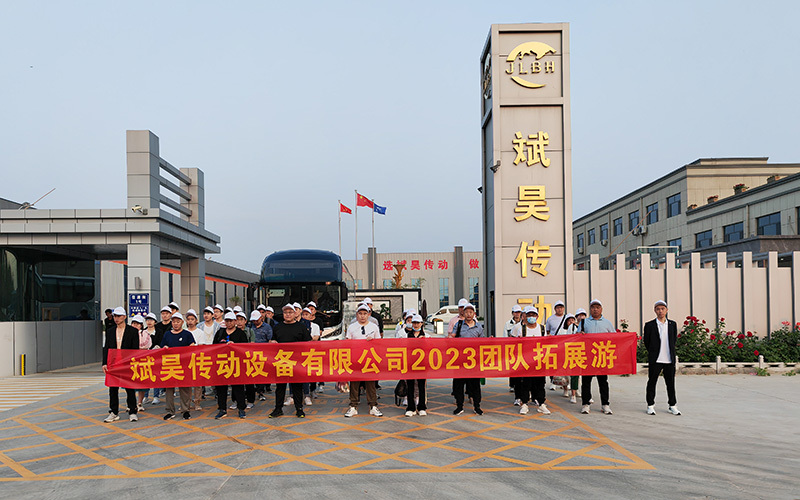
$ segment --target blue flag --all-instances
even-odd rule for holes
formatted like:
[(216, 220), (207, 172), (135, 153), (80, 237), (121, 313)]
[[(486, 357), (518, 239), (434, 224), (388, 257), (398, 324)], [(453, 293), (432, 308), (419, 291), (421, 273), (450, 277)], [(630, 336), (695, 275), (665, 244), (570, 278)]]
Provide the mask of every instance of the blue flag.
[(374, 212), (375, 212), (381, 215), (385, 215), (386, 213), (386, 207), (382, 207), (377, 204), (373, 202), (374, 208)]

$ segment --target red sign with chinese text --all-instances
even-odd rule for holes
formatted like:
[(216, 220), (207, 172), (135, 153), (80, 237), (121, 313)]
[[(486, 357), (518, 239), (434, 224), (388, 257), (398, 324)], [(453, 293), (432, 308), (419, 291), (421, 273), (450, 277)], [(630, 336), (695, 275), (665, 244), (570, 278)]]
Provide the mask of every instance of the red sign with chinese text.
[(182, 387), (295, 382), (418, 379), (478, 378), (565, 375), (636, 374), (636, 354), (637, 336), (634, 332), (523, 338), (488, 338), (347, 340), (327, 342), (222, 344), (149, 350), (109, 350), (106, 385), (138, 389), (158, 387)]

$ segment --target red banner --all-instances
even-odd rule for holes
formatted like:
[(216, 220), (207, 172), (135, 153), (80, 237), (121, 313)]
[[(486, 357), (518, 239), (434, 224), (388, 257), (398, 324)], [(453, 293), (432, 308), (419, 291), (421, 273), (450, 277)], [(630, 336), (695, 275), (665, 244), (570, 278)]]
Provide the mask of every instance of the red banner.
[(183, 387), (294, 382), (507, 377), (565, 375), (636, 374), (636, 354), (637, 336), (635, 332), (519, 338), (488, 338), (347, 340), (326, 342), (222, 344), (149, 350), (109, 350), (106, 385), (139, 389), (158, 387)]

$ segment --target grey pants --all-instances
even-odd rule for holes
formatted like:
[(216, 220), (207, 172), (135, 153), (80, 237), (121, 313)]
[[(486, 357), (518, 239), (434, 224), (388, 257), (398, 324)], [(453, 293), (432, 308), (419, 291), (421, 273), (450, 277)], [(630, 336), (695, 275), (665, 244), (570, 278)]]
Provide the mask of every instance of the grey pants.
[[(192, 393), (192, 387), (182, 387), (178, 388), (180, 399), (180, 412), (186, 412), (190, 410), (190, 404)], [(174, 400), (174, 388), (166, 388), (166, 411), (172, 414), (176, 414)]]

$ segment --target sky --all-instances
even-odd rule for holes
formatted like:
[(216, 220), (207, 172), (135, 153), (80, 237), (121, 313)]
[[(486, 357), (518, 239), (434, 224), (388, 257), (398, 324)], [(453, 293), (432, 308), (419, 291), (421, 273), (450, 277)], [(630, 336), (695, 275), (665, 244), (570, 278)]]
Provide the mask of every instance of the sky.
[[(31, 202), (56, 187), (36, 208), (126, 208), (125, 130), (149, 129), (160, 138), (161, 156), (177, 167), (198, 167), (205, 172), (206, 228), (221, 236), (221, 253), (212, 259), (255, 272), (268, 254), (281, 249), (316, 248), (338, 251), (338, 199), (354, 210), (354, 189), (388, 208), (385, 216), (376, 215), (374, 239), (379, 252), (451, 251), (455, 245), (471, 251), (481, 250), (480, 147), (480, 53), (492, 23), (570, 22), (573, 218), (577, 218), (697, 158), (767, 156), (775, 163), (800, 162), (797, 134), (800, 30), (796, 28), (800, 4), (787, 1), (561, 2), (501, 1), (309, 2), (131, 2), (81, 1), (0, 2), (0, 146), (1, 198)], [(356, 256), (354, 216), (342, 215), (342, 257)], [(371, 242), (370, 210), (359, 208), (357, 253), (365, 253)]]

